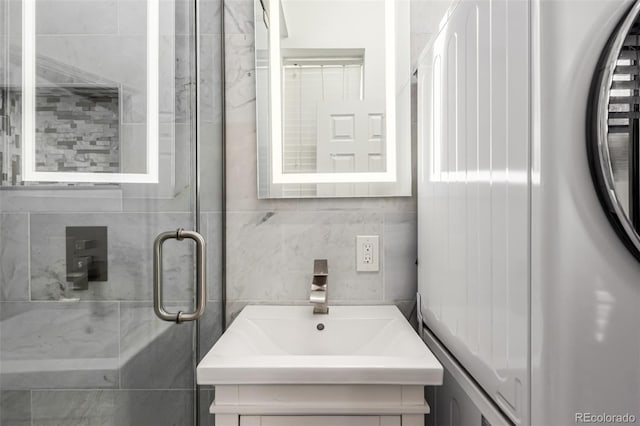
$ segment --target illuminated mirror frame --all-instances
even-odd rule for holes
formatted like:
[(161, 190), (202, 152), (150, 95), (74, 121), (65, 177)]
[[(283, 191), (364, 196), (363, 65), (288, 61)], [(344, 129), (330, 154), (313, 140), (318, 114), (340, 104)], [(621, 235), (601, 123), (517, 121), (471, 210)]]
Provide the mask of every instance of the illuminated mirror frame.
[(353, 183), (381, 183), (397, 181), (396, 126), (396, 102), (395, 25), (396, 16), (395, 9), (395, 0), (385, 0), (385, 120), (386, 172), (304, 173), (283, 173), (282, 124), (282, 96), (280, 38), (280, 0), (269, 0), (269, 46), (271, 134), (272, 176), (272, 183), (277, 184)]
[(74, 172), (37, 172), (35, 159), (36, 149), (36, 91), (37, 87), (36, 64), (36, 0), (22, 0), (23, 27), (22, 32), (22, 56), (23, 60), (22, 77), (22, 130), (23, 134), (22, 161), (23, 181), (57, 182), (112, 183), (158, 183), (159, 123), (159, 0), (147, 0), (147, 142), (146, 173), (110, 173)]

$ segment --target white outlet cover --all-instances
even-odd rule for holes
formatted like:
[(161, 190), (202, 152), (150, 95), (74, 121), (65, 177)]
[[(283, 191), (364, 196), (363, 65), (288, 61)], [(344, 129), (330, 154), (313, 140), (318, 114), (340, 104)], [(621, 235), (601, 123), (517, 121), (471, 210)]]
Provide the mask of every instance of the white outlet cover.
[(379, 235), (373, 235), (369, 236), (356, 236), (356, 271), (361, 272), (375, 272), (380, 270), (380, 260), (379, 239)]

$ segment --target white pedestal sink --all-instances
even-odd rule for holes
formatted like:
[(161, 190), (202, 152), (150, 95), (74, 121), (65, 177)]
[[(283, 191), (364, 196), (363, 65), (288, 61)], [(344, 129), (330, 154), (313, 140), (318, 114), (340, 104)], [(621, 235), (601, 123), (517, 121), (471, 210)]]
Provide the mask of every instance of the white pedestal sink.
[(430, 412), (423, 395), (423, 386), (442, 384), (443, 368), (395, 306), (332, 306), (328, 315), (314, 315), (311, 306), (247, 306), (197, 367), (197, 380), (200, 385), (216, 385), (216, 396), (210, 411), (216, 415), (216, 426), (251, 426), (328, 425), (363, 425), (408, 426), (423, 425), (424, 414)]

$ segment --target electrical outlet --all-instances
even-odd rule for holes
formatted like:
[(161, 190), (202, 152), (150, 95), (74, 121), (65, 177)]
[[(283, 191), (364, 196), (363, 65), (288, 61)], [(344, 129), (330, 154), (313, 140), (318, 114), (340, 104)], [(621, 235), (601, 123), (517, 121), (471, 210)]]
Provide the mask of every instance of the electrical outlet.
[(375, 235), (376, 236), (356, 236), (356, 270), (366, 272), (379, 271), (379, 236)]

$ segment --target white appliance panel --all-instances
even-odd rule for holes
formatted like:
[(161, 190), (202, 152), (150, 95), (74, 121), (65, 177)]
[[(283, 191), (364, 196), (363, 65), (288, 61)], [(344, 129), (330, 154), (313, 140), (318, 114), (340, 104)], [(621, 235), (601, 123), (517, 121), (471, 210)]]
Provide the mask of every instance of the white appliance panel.
[(543, 0), (533, 4), (533, 74), (535, 131), (532, 144), (534, 184), (532, 194), (532, 425), (560, 425), (575, 424), (575, 414), (581, 412), (600, 414), (634, 414), (640, 422), (640, 265), (626, 249), (607, 220), (598, 200), (590, 176), (586, 153), (586, 113), (588, 92), (598, 59), (616, 25), (632, 2), (615, 0), (599, 1)]
[(421, 295), (421, 314), (429, 327), (493, 399), (516, 424), (528, 424), (528, 397), (529, 237), (529, 3), (522, 1), (462, 1), (457, 4), (431, 46), (421, 57), (418, 70), (419, 152), (418, 194), (419, 224), (419, 291)]

